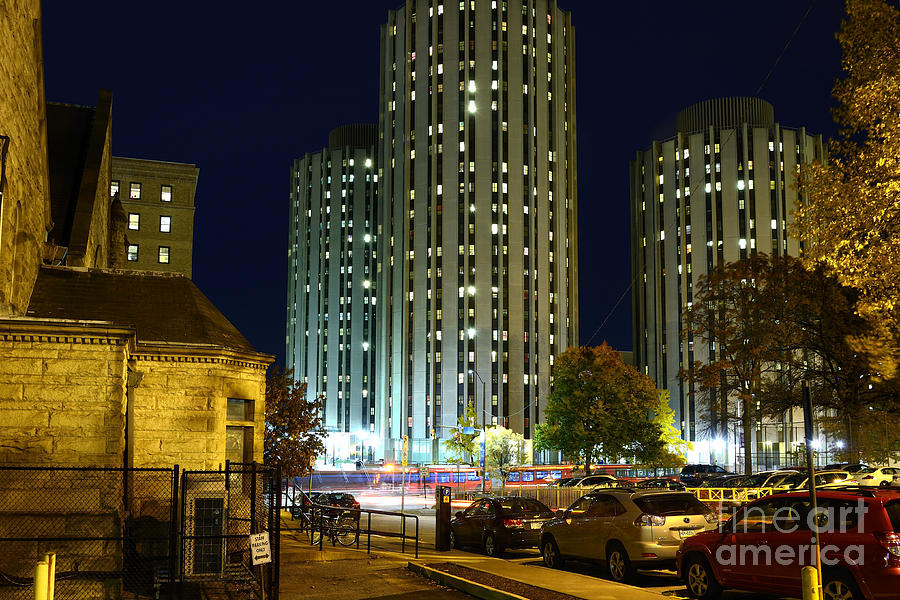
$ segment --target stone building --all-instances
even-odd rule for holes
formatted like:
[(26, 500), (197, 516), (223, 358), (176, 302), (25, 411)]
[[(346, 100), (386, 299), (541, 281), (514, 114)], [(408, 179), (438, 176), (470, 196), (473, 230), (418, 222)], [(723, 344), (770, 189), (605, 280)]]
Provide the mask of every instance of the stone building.
[(192, 252), (193, 246), (194, 200), (199, 171), (196, 165), (162, 161), (119, 157), (112, 157), (110, 196), (119, 195), (126, 217), (126, 260), (128, 269), (181, 273), (192, 278)]
[(101, 90), (96, 107), (49, 104), (44, 99), (40, 30), (40, 3), (36, 0), (20, 0), (0, 6), (0, 156), (0, 451), (0, 465), (180, 466), (195, 469), (217, 468), (227, 460), (262, 460), (265, 372), (273, 357), (257, 352), (185, 275), (125, 271), (126, 215), (121, 202), (110, 196), (112, 93)]

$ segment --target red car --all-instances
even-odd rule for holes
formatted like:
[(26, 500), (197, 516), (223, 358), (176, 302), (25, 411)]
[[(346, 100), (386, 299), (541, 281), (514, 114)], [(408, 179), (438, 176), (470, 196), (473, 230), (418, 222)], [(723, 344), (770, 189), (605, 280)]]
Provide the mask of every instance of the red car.
[(823, 600), (860, 600), (897, 599), (900, 583), (900, 493), (880, 490), (825, 490), (818, 492), (817, 511), (812, 511), (807, 492), (795, 492), (764, 497), (742, 507), (717, 530), (702, 532), (684, 540), (676, 556), (677, 569), (692, 598), (716, 599), (724, 589), (741, 589), (797, 597), (801, 597), (801, 568), (815, 565), (815, 548), (811, 528), (818, 528), (823, 568)]

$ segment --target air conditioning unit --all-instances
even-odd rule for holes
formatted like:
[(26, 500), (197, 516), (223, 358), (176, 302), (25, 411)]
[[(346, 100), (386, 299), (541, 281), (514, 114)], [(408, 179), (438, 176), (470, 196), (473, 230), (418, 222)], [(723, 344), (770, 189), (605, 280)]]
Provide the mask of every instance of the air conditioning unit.
[(219, 474), (200, 474), (192, 473), (185, 483), (184, 496), (184, 551), (183, 556), (185, 576), (198, 577), (219, 575), (223, 573), (225, 564), (228, 504), (228, 496), (223, 476)]

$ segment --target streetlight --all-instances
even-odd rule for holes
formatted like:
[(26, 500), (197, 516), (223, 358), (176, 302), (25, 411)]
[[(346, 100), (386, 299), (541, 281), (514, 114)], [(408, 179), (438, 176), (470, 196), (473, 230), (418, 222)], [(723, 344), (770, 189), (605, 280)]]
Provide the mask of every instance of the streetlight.
[(481, 484), (481, 490), (483, 494), (485, 490), (485, 485), (486, 473), (484, 455), (486, 451), (486, 383), (480, 375), (475, 369), (469, 369), (469, 374), (474, 374), (482, 384), (482, 407), (481, 411), (482, 429), (482, 443), (485, 447), (482, 449), (481, 464), (482, 473)]

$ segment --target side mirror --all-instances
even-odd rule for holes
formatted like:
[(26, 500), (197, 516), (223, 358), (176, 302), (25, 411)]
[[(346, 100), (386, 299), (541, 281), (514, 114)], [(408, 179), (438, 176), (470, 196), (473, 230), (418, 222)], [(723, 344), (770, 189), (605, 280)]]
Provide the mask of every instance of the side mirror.
[(457, 518), (461, 518), (463, 517), (463, 513), (462, 511), (458, 511), (455, 513), (455, 517)]

